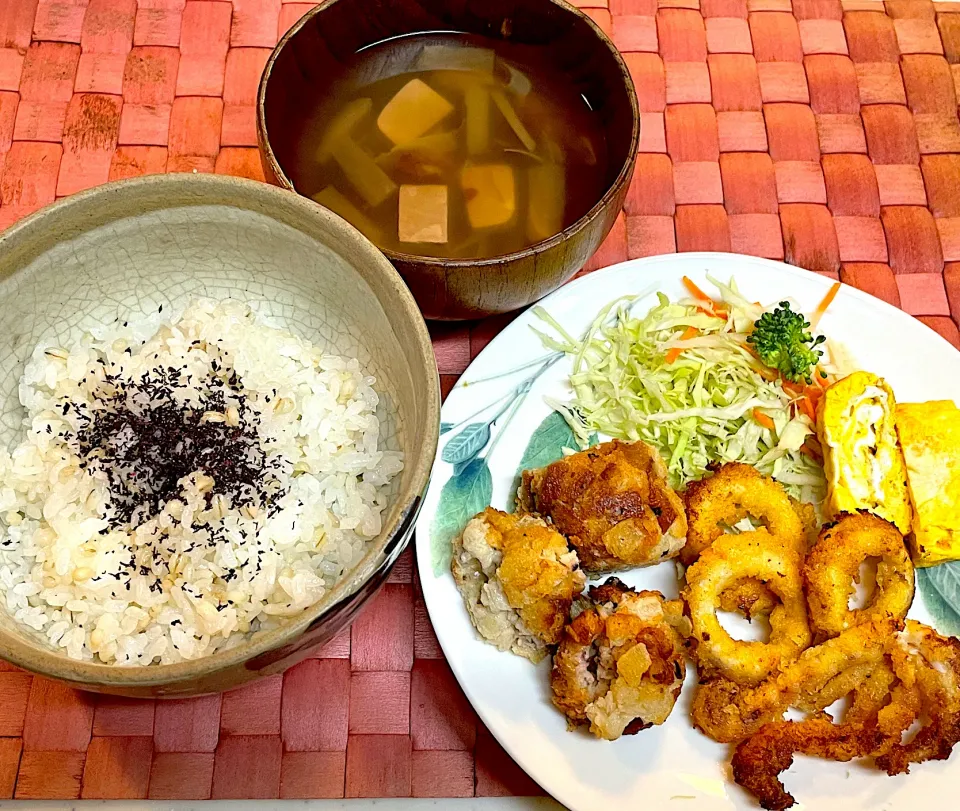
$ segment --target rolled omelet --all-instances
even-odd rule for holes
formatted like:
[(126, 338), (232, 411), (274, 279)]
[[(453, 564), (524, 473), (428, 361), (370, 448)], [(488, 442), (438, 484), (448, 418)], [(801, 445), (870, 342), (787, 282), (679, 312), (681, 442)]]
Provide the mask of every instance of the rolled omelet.
[(824, 455), (824, 468), (828, 486), (824, 509), (830, 518), (840, 513), (864, 510), (878, 515), (894, 524), (903, 535), (910, 531), (912, 512), (906, 484), (906, 467), (898, 441), (895, 423), (896, 404), (893, 391), (881, 378), (866, 372), (856, 372), (832, 384), (825, 392), (818, 409), (818, 433)]
[(899, 404), (896, 413), (896, 425), (905, 460), (908, 486), (913, 508), (913, 537), (908, 539), (915, 566), (924, 567), (960, 559), (960, 411), (952, 401)]

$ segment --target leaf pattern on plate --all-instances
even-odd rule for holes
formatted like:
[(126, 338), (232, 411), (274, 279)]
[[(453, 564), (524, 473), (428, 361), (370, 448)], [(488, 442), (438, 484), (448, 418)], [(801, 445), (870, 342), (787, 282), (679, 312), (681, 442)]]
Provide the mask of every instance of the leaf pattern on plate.
[(558, 460), (562, 457), (564, 448), (577, 449), (577, 444), (573, 431), (560, 413), (553, 411), (545, 418), (531, 436), (517, 471), (518, 475), (524, 470), (539, 468)]
[(441, 454), (441, 460), (453, 464), (468, 462), (478, 456), (490, 440), (491, 434), (491, 422), (479, 422), (469, 424), (447, 442)]
[(917, 586), (924, 604), (934, 621), (935, 627), (939, 632), (954, 635), (960, 635), (960, 562), (938, 564), (933, 567), (917, 569)]
[(492, 475), (485, 459), (475, 458), (446, 482), (442, 489), (437, 510), (431, 528), (431, 556), (434, 575), (439, 576), (449, 569), (452, 552), (452, 542), (472, 517), (489, 505), (492, 495)]
[[(452, 552), (452, 542), (472, 517), (490, 505), (492, 494), (492, 476), (487, 462), (517, 410), (524, 401), (538, 378), (561, 357), (562, 353), (555, 353), (546, 359), (512, 390), (488, 402), (472, 415), (457, 423), (441, 422), (441, 435), (453, 433), (448, 439), (440, 455), (441, 460), (454, 466), (452, 476), (442, 488), (430, 532), (431, 562), (434, 576), (438, 577), (449, 569)], [(483, 422), (467, 422), (483, 413), (492, 411), (495, 407), (495, 412)], [(505, 372), (490, 379), (496, 379), (513, 373)], [(497, 432), (492, 444), (494, 425)], [(573, 433), (568, 429), (571, 445)], [(528, 368), (529, 363), (517, 369)], [(467, 381), (458, 386), (470, 385)]]

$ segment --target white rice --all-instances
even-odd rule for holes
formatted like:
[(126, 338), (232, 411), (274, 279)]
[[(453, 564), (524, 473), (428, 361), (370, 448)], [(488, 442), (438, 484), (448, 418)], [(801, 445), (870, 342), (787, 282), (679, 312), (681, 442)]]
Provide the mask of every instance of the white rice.
[[(380, 531), (387, 484), (402, 468), (401, 453), (382, 450), (374, 380), (354, 360), (325, 354), (289, 332), (269, 325), (242, 302), (197, 300), (175, 319), (164, 313), (140, 323), (117, 324), (86, 335), (69, 348), (38, 346), (20, 382), (20, 399), (27, 412), (25, 440), (11, 453), (0, 450), (0, 595), (10, 615), (73, 659), (142, 666), (196, 659), (237, 644), (257, 632), (274, 628), (315, 604), (363, 554)], [(199, 471), (178, 481), (179, 497), (167, 500), (155, 516), (136, 512), (120, 526), (111, 517), (111, 483), (102, 465), (85, 464), (76, 432), (84, 427), (78, 412), (95, 413), (114, 390), (107, 375), (134, 380), (148, 370), (175, 367), (183, 372), (173, 396), (185, 407), (197, 404), (209, 386), (209, 374), (235, 375), (235, 387), (259, 422), (254, 431), (277, 493), (272, 510), (236, 506), (205, 494), (217, 491), (216, 470)], [(204, 420), (237, 422), (226, 407), (222, 413), (206, 412)]]

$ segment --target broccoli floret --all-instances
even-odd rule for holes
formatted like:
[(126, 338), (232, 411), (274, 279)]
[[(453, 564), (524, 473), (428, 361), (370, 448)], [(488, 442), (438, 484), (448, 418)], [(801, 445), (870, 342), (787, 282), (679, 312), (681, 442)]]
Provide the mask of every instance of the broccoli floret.
[(812, 381), (811, 372), (818, 362), (823, 353), (815, 348), (825, 341), (824, 336), (813, 337), (808, 330), (810, 325), (801, 314), (792, 311), (788, 302), (784, 301), (772, 312), (766, 312), (755, 322), (753, 331), (747, 338), (748, 343), (752, 344), (763, 363), (778, 370), (785, 380), (797, 383), (804, 379), (809, 385)]

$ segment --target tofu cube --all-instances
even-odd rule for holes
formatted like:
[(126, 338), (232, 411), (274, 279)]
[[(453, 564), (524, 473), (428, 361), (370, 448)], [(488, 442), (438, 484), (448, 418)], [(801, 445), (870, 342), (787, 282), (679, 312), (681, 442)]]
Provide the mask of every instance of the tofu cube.
[(402, 185), (399, 191), (398, 239), (402, 242), (417, 243), (446, 243), (448, 239), (448, 190), (446, 185)]
[(505, 224), (513, 218), (516, 210), (516, 198), (514, 174), (512, 168), (505, 164), (485, 164), (465, 167), (461, 173), (461, 185), (469, 221), (471, 226), (476, 229), (488, 228)]
[(402, 145), (420, 137), (452, 112), (454, 108), (452, 104), (420, 79), (412, 79), (384, 107), (377, 119), (377, 127), (396, 145)]

